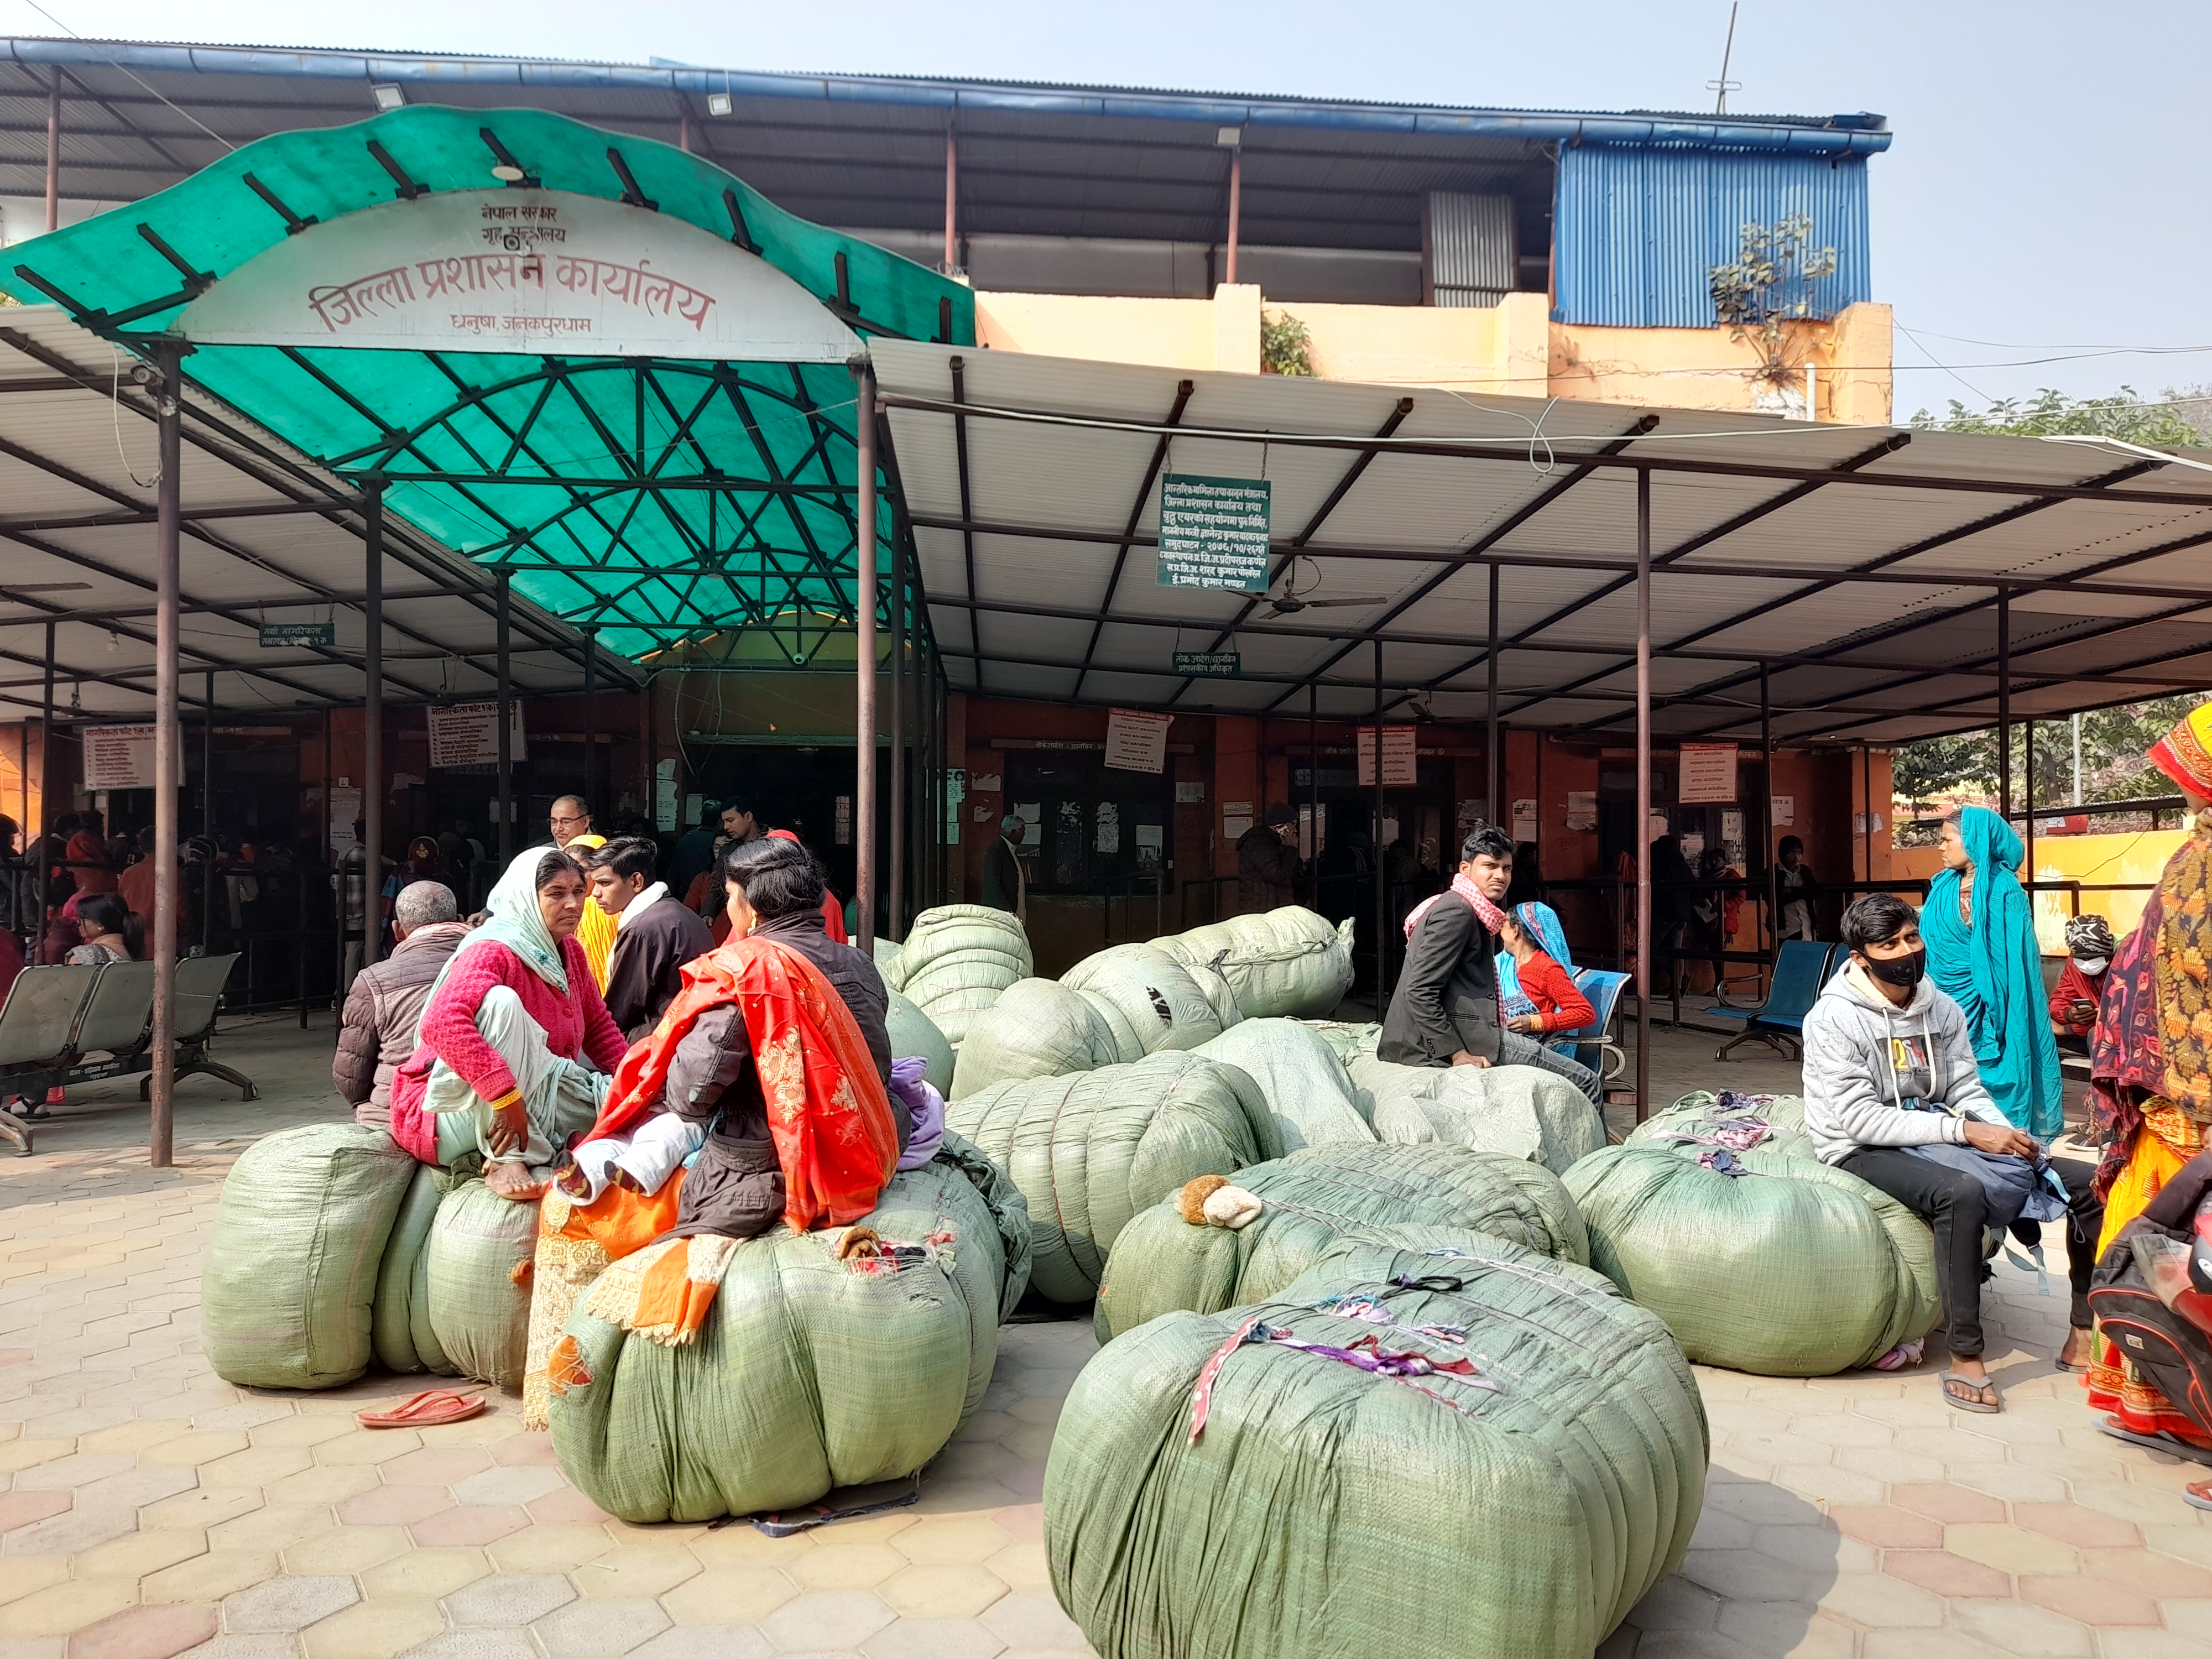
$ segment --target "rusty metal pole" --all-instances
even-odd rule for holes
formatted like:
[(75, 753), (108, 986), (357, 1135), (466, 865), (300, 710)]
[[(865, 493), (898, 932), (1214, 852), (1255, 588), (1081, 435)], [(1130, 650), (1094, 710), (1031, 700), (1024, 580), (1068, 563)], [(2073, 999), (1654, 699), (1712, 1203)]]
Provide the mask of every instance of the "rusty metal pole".
[(1651, 960), (1651, 859), (1649, 828), (1651, 812), (1651, 708), (1650, 702), (1651, 605), (1650, 472), (1645, 468), (1637, 473), (1637, 600), (1638, 629), (1636, 681), (1637, 757), (1637, 989), (1638, 1009), (1635, 1113), (1639, 1123), (1648, 1115), (1651, 1028), (1650, 1008)]
[(596, 772), (596, 744), (598, 733), (596, 714), (596, 637), (599, 630), (596, 625), (588, 625), (581, 629), (584, 643), (584, 758), (582, 790), (587, 814), (593, 812), (593, 792)]
[(2009, 588), (1999, 587), (1997, 610), (1999, 667), (1998, 765), (2000, 782), (2000, 815), (2008, 821), (2013, 805), (2011, 754), (2011, 705)]
[(856, 544), (855, 622), (857, 632), (854, 793), (850, 823), (855, 860), (856, 930), (852, 942), (866, 955), (872, 955), (875, 934), (876, 658), (877, 547), (876, 385), (872, 368), (864, 363), (855, 365), (858, 505)]
[(1376, 1004), (1378, 1020), (1382, 1018), (1388, 1004), (1387, 964), (1388, 897), (1383, 848), (1383, 820), (1386, 809), (1383, 748), (1383, 641), (1379, 633), (1374, 639), (1374, 824), (1373, 836), (1376, 970)]
[(906, 720), (907, 635), (906, 571), (902, 541), (895, 537), (890, 548), (888, 616), (890, 640), (887, 805), (887, 936), (896, 943), (903, 937), (905, 915), (903, 887), (907, 872), (906, 842)]
[(179, 717), (179, 564), (181, 474), (180, 344), (163, 340), (152, 347), (158, 379), (157, 610), (155, 821), (154, 992), (151, 1039), (150, 1110), (150, 1164), (158, 1169), (173, 1166), (175, 1005), (178, 929), (179, 806), (177, 782), (182, 756)]
[(1499, 799), (1504, 785), (1504, 769), (1500, 747), (1498, 659), (1499, 629), (1499, 585), (1503, 567), (1492, 564), (1488, 572), (1488, 629), (1486, 657), (1487, 673), (1487, 726), (1486, 744), (1488, 765), (1486, 787), (1488, 814), (1492, 823), (1510, 827), (1510, 817)]
[(514, 809), (513, 783), (511, 641), (511, 577), (503, 567), (495, 572), (496, 651), (497, 794), (499, 807), (498, 842), (502, 874), (514, 856)]
[(957, 137), (952, 124), (948, 120), (945, 138), (944, 244), (943, 270), (949, 275), (958, 267), (957, 234)]
[(50, 233), (58, 229), (58, 177), (61, 108), (61, 70), (58, 68), (53, 70), (49, 92), (46, 179), (46, 229)]
[(362, 514), (364, 530), (364, 775), (362, 797), (364, 834), (361, 849), (363, 890), (362, 964), (365, 967), (379, 960), (380, 945), (384, 811), (383, 687), (383, 479), (372, 476), (364, 482)]
[[(1774, 789), (1772, 732), (1768, 662), (1761, 659), (1759, 667), (1762, 790), (1758, 815), (1761, 840), (1760, 867), (1765, 874), (1766, 900), (1761, 920), (1761, 951), (1778, 953), (1778, 913), (1775, 905), (1778, 895), (1772, 817)], [(1747, 874), (1752, 866), (1747, 858)]]
[[(1240, 142), (1231, 149), (1231, 158), (1225, 267), (1225, 283), (1232, 285), (1237, 283), (1241, 216), (1241, 134)], [(1378, 746), (1377, 763), (1379, 776), (1380, 757)], [(1379, 745), (1379, 724), (1377, 740)]]

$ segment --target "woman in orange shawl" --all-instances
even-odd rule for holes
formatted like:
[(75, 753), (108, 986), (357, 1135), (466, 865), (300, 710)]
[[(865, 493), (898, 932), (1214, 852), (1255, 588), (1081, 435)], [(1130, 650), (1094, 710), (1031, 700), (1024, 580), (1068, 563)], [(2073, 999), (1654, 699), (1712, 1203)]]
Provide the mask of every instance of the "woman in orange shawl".
[[(2094, 1183), (2106, 1205), (2099, 1257), (2190, 1159), (2203, 1150), (2212, 1115), (2212, 702), (2196, 708), (2150, 750), (2150, 760), (2179, 787), (2192, 817), (2189, 838), (2171, 857), (2137, 929), (2120, 948), (2107, 976), (2092, 1048), (2091, 1118), (2103, 1154)], [(2111, 1413), (2106, 1427), (2136, 1437), (2167, 1437), (2212, 1450), (2212, 1437), (2148, 1383), (2109, 1343), (2103, 1343), (2086, 1380), (2093, 1408)]]
[(851, 1223), (874, 1209), (902, 1151), (910, 1120), (889, 1098), (888, 993), (872, 960), (849, 945), (831, 942), (823, 927), (821, 878), (805, 850), (791, 842), (766, 839), (731, 846), (723, 859), (732, 938), (683, 969), (684, 987), (651, 1036), (624, 1057), (592, 1136), (626, 1133), (654, 1113), (672, 1112), (708, 1130), (695, 1163), (649, 1197), (611, 1187), (588, 1206), (568, 1203), (557, 1183), (544, 1204), (537, 1264), (525, 1418), (542, 1424), (546, 1372), (562, 1367), (559, 1335), (578, 1292), (608, 1265), (662, 1239), (676, 1242), (619, 1288), (635, 1304), (605, 1310), (627, 1328), (672, 1342), (688, 1341), (702, 1322), (732, 1245), (782, 1222), (799, 1231)]

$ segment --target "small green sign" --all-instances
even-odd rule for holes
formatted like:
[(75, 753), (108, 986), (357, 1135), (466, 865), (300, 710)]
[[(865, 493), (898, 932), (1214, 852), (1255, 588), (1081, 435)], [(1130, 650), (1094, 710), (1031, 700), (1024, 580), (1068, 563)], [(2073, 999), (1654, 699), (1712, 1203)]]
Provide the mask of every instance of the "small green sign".
[(1173, 665), (1176, 674), (1196, 678), (1237, 678), (1241, 676), (1241, 653), (1233, 651), (1178, 652), (1173, 653)]
[(1158, 585), (1225, 591), (1265, 592), (1270, 574), (1271, 485), (1269, 481), (1169, 475), (1162, 482), (1157, 570)]
[(331, 622), (267, 624), (258, 626), (258, 644), (261, 648), (309, 647), (331, 647), (335, 645), (335, 627)]

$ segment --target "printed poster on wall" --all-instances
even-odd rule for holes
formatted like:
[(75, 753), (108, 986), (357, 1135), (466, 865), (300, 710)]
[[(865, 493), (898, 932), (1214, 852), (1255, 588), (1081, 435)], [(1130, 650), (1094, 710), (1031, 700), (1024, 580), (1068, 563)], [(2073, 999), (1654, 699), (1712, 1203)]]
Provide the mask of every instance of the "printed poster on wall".
[[(498, 704), (495, 702), (430, 707), (428, 712), (429, 766), (435, 768), (498, 763)], [(510, 761), (518, 763), (528, 759), (521, 702), (510, 703)]]
[(1737, 778), (1738, 747), (1733, 744), (1685, 744), (1680, 746), (1678, 800), (1682, 804), (1730, 804), (1737, 799)]
[[(82, 743), (82, 787), (90, 791), (155, 787), (158, 779), (155, 758), (156, 727), (151, 724), (89, 727), (84, 731)], [(183, 784), (183, 747), (180, 741), (177, 751), (177, 784)]]
[[(1382, 726), (1382, 782), (1385, 788), (1407, 788), (1416, 786), (1418, 732), (1413, 725)], [(1358, 787), (1371, 789), (1375, 785), (1375, 727), (1361, 726), (1358, 732)]]
[(1159, 774), (1164, 770), (1168, 731), (1174, 716), (1115, 708), (1109, 709), (1103, 765), (1110, 769)]
[(1791, 827), (1794, 823), (1794, 796), (1778, 795), (1771, 797), (1771, 823), (1777, 827)]

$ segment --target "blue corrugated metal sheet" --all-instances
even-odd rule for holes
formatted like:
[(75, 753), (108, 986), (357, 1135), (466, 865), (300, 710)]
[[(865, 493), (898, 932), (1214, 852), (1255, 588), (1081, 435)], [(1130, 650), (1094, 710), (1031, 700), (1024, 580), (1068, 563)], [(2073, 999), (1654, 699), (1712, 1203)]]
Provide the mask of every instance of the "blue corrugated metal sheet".
[(1815, 285), (1814, 315), (1826, 317), (1871, 295), (1866, 162), (1861, 157), (1585, 145), (1560, 150), (1555, 228), (1557, 313), (1565, 322), (1632, 326), (1713, 326), (1717, 319), (1709, 289), (1711, 269), (1736, 259), (1742, 224), (1772, 224), (1793, 212), (1812, 216), (1814, 246), (1833, 246), (1838, 254), (1838, 270)]

